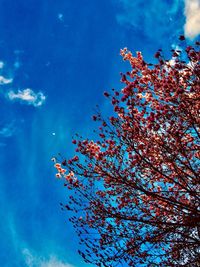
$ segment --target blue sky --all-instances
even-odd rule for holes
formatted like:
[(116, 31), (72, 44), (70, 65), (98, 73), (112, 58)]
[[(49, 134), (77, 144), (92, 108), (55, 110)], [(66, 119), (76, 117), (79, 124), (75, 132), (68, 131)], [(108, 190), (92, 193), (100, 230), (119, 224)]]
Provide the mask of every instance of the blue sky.
[(153, 54), (159, 47), (167, 51), (178, 45), (178, 36), (184, 33), (189, 42), (200, 34), (200, 0), (154, 0), (150, 1), (134, 0), (29, 0), (0, 0), (0, 107), (1, 111), (0, 130), (0, 184), (1, 188), (0, 201), (0, 232), (1, 236), (0, 247), (0, 266), (11, 267), (81, 267), (87, 266), (77, 253), (78, 241), (71, 225), (67, 220), (67, 214), (60, 211), (59, 202), (65, 202), (67, 191), (55, 177), (55, 173), (50, 158), (60, 152), (67, 156), (72, 154), (71, 138), (77, 132), (88, 137), (94, 127), (91, 118), (97, 103), (105, 114), (109, 113), (109, 107), (103, 96), (103, 92), (112, 88), (120, 88), (120, 72), (128, 70), (128, 66), (122, 61), (119, 52), (121, 48), (126, 47), (133, 51), (141, 51), (147, 61), (153, 61)]

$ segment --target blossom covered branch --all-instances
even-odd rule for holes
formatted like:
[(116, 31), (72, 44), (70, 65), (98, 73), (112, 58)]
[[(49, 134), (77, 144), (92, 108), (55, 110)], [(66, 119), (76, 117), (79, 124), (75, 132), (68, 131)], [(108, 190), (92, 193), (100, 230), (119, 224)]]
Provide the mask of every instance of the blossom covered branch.
[[(69, 205), (63, 205), (66, 209), (74, 211), (71, 220), (77, 230), (81, 240), (87, 248), (80, 253), (86, 262), (95, 264), (99, 266), (121, 266), (120, 264), (126, 263), (130, 266), (199, 266), (200, 258), (200, 165), (200, 85), (199, 42), (193, 47), (186, 47), (185, 51), (172, 51), (173, 64), (162, 56), (162, 51), (158, 51), (155, 56), (157, 60), (157, 64), (147, 64), (139, 51), (134, 57), (126, 48), (120, 51), (124, 60), (130, 62), (131, 70), (121, 76), (121, 82), (125, 85), (121, 91), (105, 92), (104, 94), (110, 101), (113, 107), (113, 115), (107, 121), (99, 113), (93, 116), (93, 120), (100, 124), (96, 141), (79, 138), (73, 141), (77, 153), (72, 159), (55, 163), (58, 172), (56, 176), (65, 179), (65, 185), (73, 191)], [(65, 174), (67, 169), (70, 174)]]

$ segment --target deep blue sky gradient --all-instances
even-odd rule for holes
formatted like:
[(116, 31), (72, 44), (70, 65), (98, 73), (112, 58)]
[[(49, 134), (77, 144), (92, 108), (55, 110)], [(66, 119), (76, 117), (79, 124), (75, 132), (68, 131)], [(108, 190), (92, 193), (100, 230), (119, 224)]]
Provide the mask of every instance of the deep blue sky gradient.
[[(68, 267), (67, 262), (75, 267), (82, 267), (87, 266), (77, 253), (78, 241), (66, 214), (60, 211), (59, 202), (65, 202), (67, 192), (62, 183), (55, 179), (55, 173), (50, 158), (60, 152), (67, 156), (72, 154), (71, 137), (77, 132), (88, 137), (95, 126), (90, 119), (97, 103), (105, 114), (109, 113), (109, 106), (103, 96), (103, 92), (112, 88), (121, 88), (119, 72), (128, 70), (128, 65), (124, 63), (119, 55), (119, 49), (127, 46), (132, 52), (140, 50), (148, 61), (153, 61), (153, 54), (159, 48), (166, 50), (178, 44), (178, 36), (183, 33), (183, 27), (185, 22), (184, 9), (184, 1), (168, 0), (163, 1), (157, 0), (151, 1), (129, 0), (18, 0), (0, 0), (0, 60), (5, 64), (0, 71), (1, 76), (14, 79), (12, 83), (0, 85), (1, 118), (0, 123), (0, 184), (1, 188), (0, 201), (1, 208), (0, 213), (0, 266), (11, 267)], [(11, 101), (7, 95), (9, 91), (17, 91), (29, 88), (36, 93), (41, 92), (47, 97), (43, 105), (36, 107), (25, 101)]]

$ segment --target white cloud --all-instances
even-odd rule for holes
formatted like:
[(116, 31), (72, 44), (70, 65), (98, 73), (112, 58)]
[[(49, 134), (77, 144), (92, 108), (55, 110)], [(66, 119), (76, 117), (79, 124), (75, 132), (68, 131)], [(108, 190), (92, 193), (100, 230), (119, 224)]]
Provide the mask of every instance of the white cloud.
[[(0, 76), (0, 85), (2, 85), (12, 83), (13, 79), (12, 78), (8, 78), (10, 79), (3, 77), (5, 76)], [(0, 63), (2, 63), (1, 61)]]
[(24, 257), (25, 262), (27, 266), (28, 267), (76, 267), (72, 265), (59, 260), (54, 256), (50, 256), (49, 260), (48, 258), (47, 260), (36, 255), (33, 255), (29, 249), (25, 248), (26, 249), (23, 249), (22, 253)]
[(193, 39), (194, 38), (200, 34), (200, 0), (185, 0), (185, 8), (184, 12), (186, 17), (186, 22), (184, 26), (184, 30), (185, 36), (191, 39)]
[(11, 100), (19, 100), (30, 105), (32, 105), (36, 107), (41, 106), (44, 102), (46, 98), (44, 94), (41, 92), (36, 93), (32, 90), (29, 88), (22, 90), (18, 90), (18, 92), (16, 93), (13, 91), (12, 90), (8, 92), (8, 98)]

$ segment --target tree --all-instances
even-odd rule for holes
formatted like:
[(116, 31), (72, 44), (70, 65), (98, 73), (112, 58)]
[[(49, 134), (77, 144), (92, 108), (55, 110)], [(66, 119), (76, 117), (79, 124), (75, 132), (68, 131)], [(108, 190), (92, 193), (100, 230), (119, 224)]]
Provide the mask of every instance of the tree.
[(160, 49), (155, 55), (157, 59), (156, 64), (147, 64), (139, 51), (135, 57), (126, 48), (120, 51), (124, 60), (130, 62), (131, 70), (125, 74), (121, 74), (121, 81), (124, 85), (123, 90), (103, 93), (111, 102), (114, 108), (113, 115), (108, 119), (104, 119), (99, 111), (92, 119), (100, 124), (95, 141), (78, 137), (72, 141), (76, 146), (76, 155), (70, 160), (55, 160), (55, 166), (58, 172), (56, 177), (65, 179), (65, 186), (74, 191), (68, 204), (61, 206), (73, 212), (71, 220), (86, 248), (79, 252), (86, 262), (102, 266), (144, 266), (200, 266), (200, 179), (199, 174), (200, 148), (200, 65), (199, 41), (193, 47), (189, 46), (184, 50), (172, 50), (172, 60), (165, 60)]

